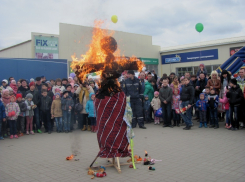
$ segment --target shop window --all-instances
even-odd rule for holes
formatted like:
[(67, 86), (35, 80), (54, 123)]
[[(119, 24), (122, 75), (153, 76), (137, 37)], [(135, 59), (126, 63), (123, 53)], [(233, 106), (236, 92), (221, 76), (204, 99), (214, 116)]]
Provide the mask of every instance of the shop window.
[(192, 68), (193, 67), (182, 67), (180, 68), (176, 68), (177, 74), (179, 77), (182, 76), (187, 72), (189, 72), (191, 75), (193, 71)]

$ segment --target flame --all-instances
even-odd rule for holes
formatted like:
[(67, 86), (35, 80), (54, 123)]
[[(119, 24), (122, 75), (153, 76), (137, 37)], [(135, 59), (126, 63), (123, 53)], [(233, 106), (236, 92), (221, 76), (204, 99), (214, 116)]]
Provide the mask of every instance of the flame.
[[(143, 62), (138, 59), (134, 56), (130, 57), (125, 57), (124, 55), (120, 55), (120, 50), (117, 46), (116, 40), (112, 36), (114, 35), (114, 31), (110, 31), (106, 29), (101, 28), (104, 22), (101, 20), (95, 20), (94, 25), (93, 34), (91, 42), (89, 46), (89, 50), (83, 55), (78, 59), (75, 54), (71, 56), (72, 60), (71, 67), (74, 71), (78, 77), (79, 81), (85, 81), (87, 74), (94, 72), (98, 75), (102, 76), (103, 72), (107, 73), (111, 71), (116, 71), (120, 74), (125, 70), (136, 68), (136, 69), (141, 71), (145, 65)], [(103, 75), (105, 77), (111, 77), (107, 76)]]
[(72, 160), (74, 157), (74, 155), (73, 155), (66, 157), (66, 160)]

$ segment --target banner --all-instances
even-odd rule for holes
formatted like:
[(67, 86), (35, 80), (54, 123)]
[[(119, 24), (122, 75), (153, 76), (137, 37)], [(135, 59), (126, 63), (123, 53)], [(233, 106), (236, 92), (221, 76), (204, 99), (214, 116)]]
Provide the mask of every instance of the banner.
[(240, 49), (244, 46), (239, 46), (241, 47), (234, 47), (230, 48), (230, 56), (231, 56), (237, 52), (240, 50), (238, 49)]
[(203, 61), (208, 60), (213, 60), (218, 59), (218, 49), (213, 49), (209, 50), (205, 50), (192, 52), (181, 53), (177, 54), (163, 55), (161, 56), (162, 62), (162, 64), (178, 63), (187, 62)]
[(59, 53), (58, 38), (56, 37), (51, 37), (39, 36), (35, 36), (35, 58), (42, 59), (58, 59), (59, 57)]
[(152, 58), (140, 58), (142, 62), (144, 62), (147, 66), (147, 64), (152, 65), (158, 65), (158, 59)]

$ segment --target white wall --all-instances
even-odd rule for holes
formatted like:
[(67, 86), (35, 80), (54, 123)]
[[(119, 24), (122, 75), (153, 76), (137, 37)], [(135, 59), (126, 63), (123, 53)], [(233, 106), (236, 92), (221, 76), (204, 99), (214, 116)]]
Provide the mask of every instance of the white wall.
[(159, 67), (161, 75), (165, 72), (168, 76), (171, 72), (176, 72), (176, 68), (185, 67), (189, 67), (198, 66), (201, 64), (199, 63), (204, 63), (204, 65), (214, 65), (223, 64), (229, 57), (230, 59), (230, 48), (234, 47), (245, 46), (245, 42), (243, 43), (239, 43), (231, 44), (216, 46), (211, 46), (203, 48), (190, 49), (182, 51), (175, 51), (163, 53), (160, 54), (162, 55), (177, 54), (181, 53), (198, 51), (202, 50), (217, 49), (218, 49), (218, 58), (217, 60), (203, 61), (190, 62), (180, 63), (166, 64), (162, 64), (162, 60), (160, 59), (159, 63)]
[(29, 42), (23, 42), (25, 43), (21, 44), (8, 48), (4, 50), (0, 51), (0, 57), (5, 58), (32, 58), (31, 49), (31, 41), (27, 41)]

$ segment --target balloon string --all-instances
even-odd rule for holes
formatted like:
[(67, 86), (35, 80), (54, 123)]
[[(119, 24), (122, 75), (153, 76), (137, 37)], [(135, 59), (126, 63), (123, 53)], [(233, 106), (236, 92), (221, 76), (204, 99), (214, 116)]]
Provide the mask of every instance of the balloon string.
[(134, 153), (133, 148), (134, 146), (133, 139), (130, 139), (130, 143), (131, 149), (132, 160), (133, 168), (136, 169), (134, 161)]

